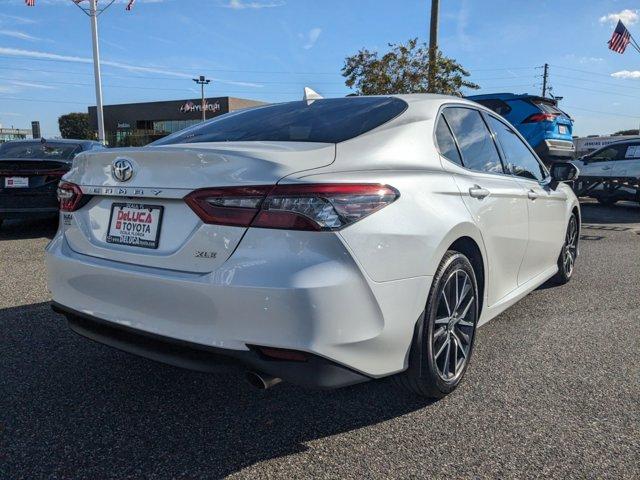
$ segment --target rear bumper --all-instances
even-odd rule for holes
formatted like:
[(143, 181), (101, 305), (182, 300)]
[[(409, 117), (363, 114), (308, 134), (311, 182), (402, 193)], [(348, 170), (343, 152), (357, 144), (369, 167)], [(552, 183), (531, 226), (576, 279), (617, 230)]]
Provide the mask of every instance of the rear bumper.
[(298, 362), (286, 361), (266, 358), (256, 351), (252, 350), (242, 351), (211, 347), (153, 334), (109, 322), (74, 310), (54, 302), (51, 309), (66, 316), (69, 327), (76, 333), (90, 339), (129, 353), (174, 366), (191, 370), (209, 373), (219, 371), (219, 366), (235, 367), (269, 374), (295, 384), (313, 388), (336, 388), (368, 381), (369, 377), (312, 354), (306, 361)]
[(557, 158), (573, 159), (575, 155), (575, 147), (572, 141), (549, 139), (541, 142), (535, 149), (536, 153), (543, 159), (552, 157)]
[[(379, 283), (371, 281), (360, 269), (337, 235), (256, 229), (248, 231), (240, 246), (224, 264), (211, 273), (191, 273), (139, 266), (83, 255), (71, 250), (62, 233), (58, 233), (47, 248), (48, 285), (54, 301), (75, 315), (99, 319), (113, 326), (197, 346), (196, 350), (222, 349), (224, 356), (241, 359), (245, 364), (254, 365), (249, 345), (298, 350), (326, 360), (331, 364), (367, 377), (377, 378), (404, 370), (416, 320), (423, 308), (432, 277), (419, 277)], [(321, 386), (351, 384), (352, 380), (328, 380), (323, 372), (318, 379), (310, 378), (298, 383)], [(267, 373), (284, 378), (289, 373), (262, 369)], [(286, 250), (281, 242), (287, 242), (294, 250)], [(122, 349), (141, 354), (125, 344)]]
[(0, 218), (5, 219), (23, 219), (52, 217), (56, 217), (59, 212), (58, 208), (36, 208), (14, 209), (6, 209), (0, 208)]
[(12, 190), (8, 189), (4, 189), (0, 194), (0, 217), (5, 218), (26, 218), (48, 216), (55, 216), (59, 209), (55, 191), (42, 191), (27, 189), (23, 190), (19, 189)]

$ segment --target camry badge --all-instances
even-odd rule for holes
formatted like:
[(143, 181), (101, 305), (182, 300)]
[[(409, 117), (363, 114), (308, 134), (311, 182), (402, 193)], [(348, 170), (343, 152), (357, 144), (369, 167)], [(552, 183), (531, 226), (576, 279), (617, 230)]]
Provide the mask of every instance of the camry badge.
[(114, 179), (120, 182), (127, 182), (133, 177), (134, 171), (132, 163), (128, 159), (122, 158), (116, 158), (112, 164), (112, 175)]

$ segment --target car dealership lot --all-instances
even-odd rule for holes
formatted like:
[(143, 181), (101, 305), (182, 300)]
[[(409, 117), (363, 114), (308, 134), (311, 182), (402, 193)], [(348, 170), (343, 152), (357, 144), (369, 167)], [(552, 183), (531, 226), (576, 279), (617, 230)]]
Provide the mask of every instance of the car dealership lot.
[(591, 203), (584, 205), (581, 250), (575, 278), (565, 287), (539, 289), (479, 330), (470, 373), (456, 393), (434, 404), (402, 393), (385, 380), (329, 392), (310, 391), (284, 384), (257, 392), (233, 373), (206, 375), (181, 370), (119, 352), (76, 336), (67, 329), (63, 318), (49, 310), (42, 250), (54, 232), (51, 223), (7, 223), (0, 231), (0, 473), (0, 478), (213, 478), (229, 475), (251, 478), (315, 476), (343, 478), (433, 476), (521, 477), (546, 475), (578, 477), (640, 477), (640, 328), (640, 206), (626, 202), (610, 209)]

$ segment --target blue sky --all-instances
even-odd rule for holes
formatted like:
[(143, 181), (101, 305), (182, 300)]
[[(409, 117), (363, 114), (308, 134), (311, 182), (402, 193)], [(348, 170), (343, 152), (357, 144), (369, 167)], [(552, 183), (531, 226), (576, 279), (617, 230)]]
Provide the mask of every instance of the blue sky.
[[(342, 96), (349, 92), (339, 72), (345, 57), (362, 48), (385, 49), (388, 42), (401, 42), (416, 36), (427, 41), (430, 0), (138, 0), (132, 12), (124, 11), (125, 0), (119, 0), (99, 19), (105, 104), (199, 97), (191, 78), (202, 73), (215, 80), (207, 89), (208, 96), (234, 96), (270, 101), (283, 101), (301, 98), (303, 86), (310, 86), (326, 96)], [(443, 0), (441, 8), (440, 46), (445, 54), (458, 60), (472, 73), (471, 79), (482, 86), (482, 92), (512, 91), (518, 93), (541, 91), (541, 65), (549, 62), (553, 94), (565, 97), (560, 105), (575, 118), (575, 133), (581, 135), (610, 133), (620, 129), (637, 128), (640, 124), (640, 54), (629, 48), (623, 56), (609, 51), (606, 43), (620, 14), (634, 35), (640, 40), (640, 9), (637, 0)], [(94, 102), (89, 21), (69, 0), (36, 0), (36, 7), (26, 7), (23, 0), (0, 0), (0, 125), (26, 127), (39, 118), (44, 136), (58, 136), (57, 116), (72, 111), (83, 111)]]

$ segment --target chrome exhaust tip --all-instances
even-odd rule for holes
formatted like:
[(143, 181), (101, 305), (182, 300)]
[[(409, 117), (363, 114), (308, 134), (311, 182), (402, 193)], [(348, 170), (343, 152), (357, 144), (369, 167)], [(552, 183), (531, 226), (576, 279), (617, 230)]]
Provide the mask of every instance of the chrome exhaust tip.
[(256, 388), (261, 390), (265, 390), (272, 387), (283, 381), (279, 378), (275, 377), (259, 372), (250, 371), (246, 373), (246, 378), (249, 383)]

